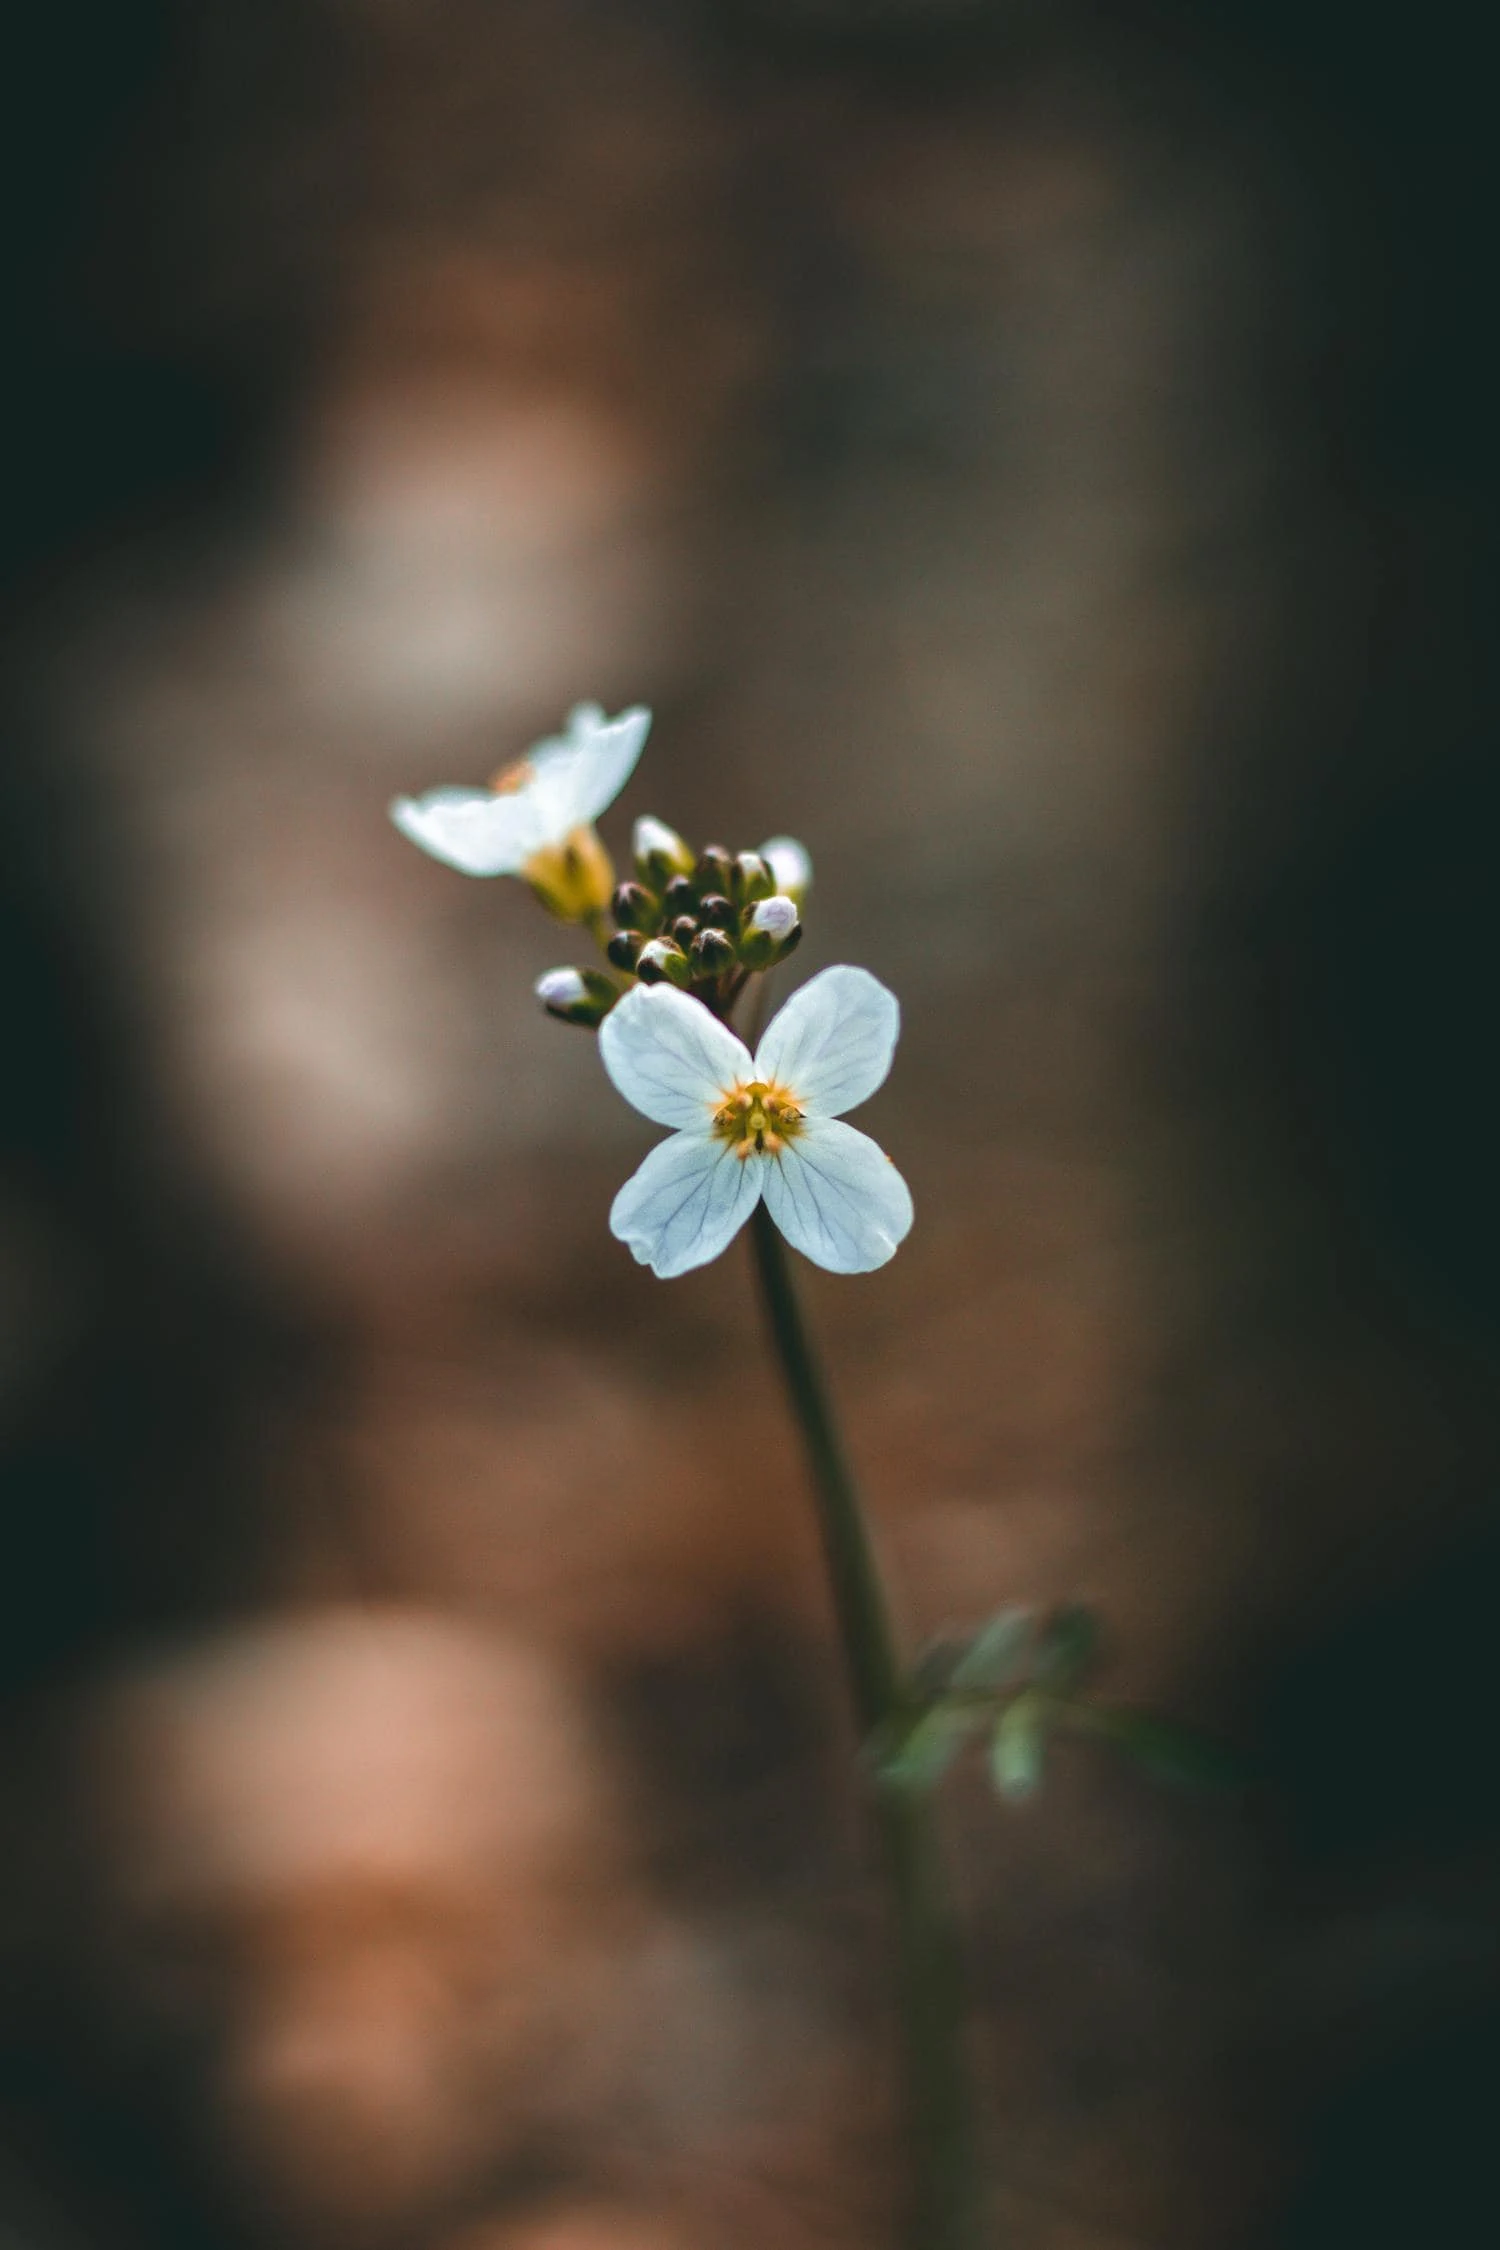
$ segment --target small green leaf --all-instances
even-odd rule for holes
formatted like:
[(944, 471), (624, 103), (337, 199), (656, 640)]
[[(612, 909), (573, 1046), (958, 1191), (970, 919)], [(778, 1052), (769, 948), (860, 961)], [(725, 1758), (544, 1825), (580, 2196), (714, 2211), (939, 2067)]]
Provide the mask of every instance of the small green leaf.
[(1032, 1611), (1014, 1605), (1001, 1610), (982, 1627), (963, 1652), (951, 1672), (950, 1684), (955, 1690), (986, 1692), (1004, 1687), (1020, 1676), (1032, 1633)]
[(929, 1788), (941, 1779), (979, 1722), (979, 1714), (939, 1703), (907, 1722), (898, 1722), (875, 1739), (870, 1749), (879, 1778), (891, 1787), (916, 1789)]
[(1084, 1706), (1087, 1728), (1109, 1738), (1156, 1780), (1176, 1786), (1217, 1790), (1232, 1789), (1242, 1785), (1246, 1777), (1241, 1763), (1220, 1745), (1186, 1728), (1142, 1714), (1117, 1708)]
[(924, 1705), (938, 1700), (952, 1684), (956, 1670), (966, 1653), (967, 1642), (955, 1632), (943, 1632), (934, 1638), (917, 1656), (910, 1675), (911, 1687)]
[(990, 1762), (992, 1778), (1000, 1794), (1013, 1802), (1032, 1796), (1041, 1781), (1047, 1707), (1044, 1700), (1027, 1691), (1010, 1703), (995, 1725), (991, 1743)]
[(1093, 1662), (1098, 1646), (1098, 1625), (1092, 1613), (1079, 1605), (1068, 1605), (1055, 1612), (1044, 1629), (1035, 1666), (1035, 1677), (1038, 1683), (1060, 1693), (1066, 1693), (1082, 1678)]

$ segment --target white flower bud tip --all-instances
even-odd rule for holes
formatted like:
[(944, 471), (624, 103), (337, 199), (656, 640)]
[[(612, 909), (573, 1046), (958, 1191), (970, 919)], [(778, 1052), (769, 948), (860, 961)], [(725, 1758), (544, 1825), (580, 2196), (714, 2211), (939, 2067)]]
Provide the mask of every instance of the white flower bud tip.
[(551, 970), (539, 978), (534, 987), (535, 997), (547, 1008), (564, 1008), (576, 1005), (587, 997), (587, 989), (582, 974), (575, 968), (565, 967)]
[(756, 904), (750, 918), (750, 924), (753, 929), (766, 934), (779, 942), (786, 940), (799, 921), (798, 907), (790, 896), (776, 894)]
[(638, 859), (647, 859), (656, 853), (674, 862), (682, 855), (684, 849), (681, 838), (667, 825), (653, 816), (642, 816), (635, 821), (632, 838), (633, 855)]
[(760, 847), (760, 855), (770, 867), (778, 891), (800, 900), (810, 887), (812, 879), (812, 863), (810, 855), (800, 840), (787, 836), (779, 836), (769, 840)]
[(686, 954), (670, 939), (654, 938), (643, 947), (636, 963), (636, 974), (647, 984), (664, 980), (678, 986), (685, 986), (691, 981), (692, 971)]

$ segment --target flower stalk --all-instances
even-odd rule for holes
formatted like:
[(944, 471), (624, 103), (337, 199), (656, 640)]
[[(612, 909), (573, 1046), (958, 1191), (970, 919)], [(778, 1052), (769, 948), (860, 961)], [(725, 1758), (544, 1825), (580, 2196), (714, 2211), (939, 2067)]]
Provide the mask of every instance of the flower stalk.
[[(980, 2250), (983, 2224), (966, 2057), (959, 1953), (945, 1888), (932, 1801), (926, 1790), (875, 1780), (872, 1801), (890, 1889), (898, 1955), (898, 2000), (912, 2161), (907, 2233), (910, 2250)], [(764, 1203), (752, 1214), (750, 1231), (769, 1334), (805, 1448), (855, 1720), (865, 1742), (900, 1718), (905, 1698), (904, 1676), (888, 1602), (869, 1531), (820, 1367), (803, 1318), (785, 1249)]]
[[(806, 982), (762, 1032), (766, 977), (798, 944), (813, 865), (799, 841), (778, 835), (756, 852), (693, 847), (653, 815), (635, 823), (632, 877), (620, 882), (593, 825), (631, 776), (651, 722), (643, 706), (609, 719), (598, 704), (577, 705), (559, 735), (539, 743), (483, 789), (445, 786), (391, 804), (394, 825), (429, 855), (469, 876), (519, 875), (553, 916), (589, 929), (609, 967), (551, 969), (534, 988), (549, 1016), (598, 1034), (602, 1064), (617, 1089), (640, 1113), (671, 1129), (614, 1198), (610, 1230), (663, 1280), (710, 1263), (748, 1220), (772, 1340), (807, 1454), (848, 1682), (890, 1888), (912, 2164), (906, 2238), (912, 2250), (981, 2250), (982, 2216), (965, 2057), (961, 1977), (930, 1794), (874, 1755), (881, 1740), (900, 1740), (920, 1706), (916, 1680), (907, 1682), (869, 1530), (798, 1301), (782, 1238), (829, 1272), (868, 1273), (891, 1259), (913, 1223), (912, 1197), (895, 1166), (868, 1136), (842, 1121), (884, 1083), (899, 1038), (897, 998), (863, 968), (837, 964)], [(729, 1026), (748, 985), (754, 1053)]]

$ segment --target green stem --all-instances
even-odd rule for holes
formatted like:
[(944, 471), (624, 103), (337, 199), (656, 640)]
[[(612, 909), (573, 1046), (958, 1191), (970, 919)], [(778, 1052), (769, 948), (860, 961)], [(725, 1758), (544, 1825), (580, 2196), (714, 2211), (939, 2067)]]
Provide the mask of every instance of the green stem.
[[(907, 2239), (914, 2250), (979, 2250), (982, 2227), (964, 2043), (962, 1978), (930, 1798), (918, 1789), (876, 1785), (873, 1802), (891, 1888), (898, 1947), (898, 1985), (913, 2163)], [(899, 1713), (904, 1701), (904, 1676), (888, 1604), (865, 1517), (841, 1442), (825, 1383), (804, 1323), (783, 1241), (763, 1203), (751, 1219), (752, 1239), (771, 1335), (806, 1450), (856, 1723), (864, 1740)]]

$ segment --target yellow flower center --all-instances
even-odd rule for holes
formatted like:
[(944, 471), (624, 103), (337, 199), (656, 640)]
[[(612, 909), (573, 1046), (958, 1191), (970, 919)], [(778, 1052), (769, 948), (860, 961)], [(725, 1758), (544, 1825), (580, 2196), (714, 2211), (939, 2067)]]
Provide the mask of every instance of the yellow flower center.
[(789, 1089), (773, 1083), (756, 1081), (737, 1085), (728, 1092), (713, 1116), (713, 1131), (732, 1145), (735, 1155), (742, 1160), (754, 1154), (779, 1155), (786, 1142), (802, 1130), (803, 1112)]

